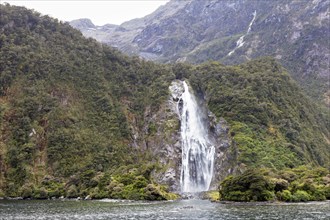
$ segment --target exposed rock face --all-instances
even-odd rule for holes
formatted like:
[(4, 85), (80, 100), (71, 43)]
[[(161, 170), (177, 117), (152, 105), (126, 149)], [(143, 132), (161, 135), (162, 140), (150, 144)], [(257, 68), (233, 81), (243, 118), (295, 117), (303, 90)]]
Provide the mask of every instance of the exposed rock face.
[[(329, 16), (330, 0), (297, 0), (257, 1), (239, 0), (235, 1), (225, 0), (195, 0), (187, 1), (173, 0), (161, 7), (152, 14), (140, 19), (135, 19), (114, 28), (106, 29), (97, 26), (93, 31), (89, 26), (79, 25), (75, 22), (73, 26), (79, 29), (87, 36), (119, 48), (126, 53), (138, 55), (148, 59), (166, 62), (186, 61), (195, 63), (199, 63), (208, 60), (218, 60), (226, 64), (233, 64), (238, 63), (261, 56), (272, 56), (277, 58), (285, 67), (289, 69), (293, 77), (298, 81), (308, 90), (310, 95), (317, 96), (321, 99), (328, 88), (330, 51), (328, 38), (330, 21)], [(311, 80), (316, 81), (316, 85), (312, 86)], [(242, 43), (240, 47), (236, 48), (238, 43)], [(241, 38), (245, 42), (238, 42)]]
[(178, 101), (178, 96), (182, 93), (181, 88), (176, 87), (172, 94), (157, 113), (153, 115), (150, 115), (151, 113), (146, 114), (147, 124), (145, 130), (145, 141), (144, 141), (146, 148), (150, 149), (153, 154), (158, 160), (161, 166), (161, 170), (154, 172), (153, 175), (157, 182), (164, 184), (169, 186), (171, 191), (178, 192), (180, 191), (180, 183), (181, 161), (181, 150), (180, 127), (180, 121), (177, 114), (176, 102)]
[(229, 133), (229, 126), (227, 122), (223, 118), (217, 119), (215, 115), (211, 112), (209, 112), (210, 130), (216, 142), (216, 158), (214, 167), (214, 171), (215, 175), (211, 184), (211, 189), (215, 189), (219, 186), (219, 182), (227, 176), (236, 172), (237, 170), (237, 157), (238, 151), (235, 144), (231, 139)]
[(76, 28), (79, 29), (87, 30), (88, 29), (95, 29), (96, 27), (92, 22), (90, 19), (84, 18), (86, 19), (80, 19), (71, 21), (70, 24)]

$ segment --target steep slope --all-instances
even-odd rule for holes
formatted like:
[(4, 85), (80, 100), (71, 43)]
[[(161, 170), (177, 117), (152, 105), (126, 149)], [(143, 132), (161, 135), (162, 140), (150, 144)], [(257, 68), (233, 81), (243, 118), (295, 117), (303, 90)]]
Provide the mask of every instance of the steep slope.
[(230, 133), (239, 150), (238, 161), (250, 167), (266, 166), (276, 168), (292, 167), (302, 164), (314, 163), (325, 166), (329, 166), (329, 116), (326, 110), (317, 107), (310, 102), (286, 72), (274, 59), (263, 58), (232, 67), (227, 67), (214, 63), (207, 64), (198, 66), (191, 81), (197, 91), (203, 91), (210, 110), (218, 117), (224, 117), (231, 126)]
[(221, 180), (229, 174), (243, 171), (248, 167), (262, 166), (280, 169), (307, 163), (329, 167), (329, 117), (306, 97), (279, 64), (272, 59), (266, 58), (231, 67), (227, 67), (215, 62), (194, 66), (186, 64), (165, 65), (157, 64), (134, 57), (128, 57), (110, 47), (85, 38), (68, 24), (20, 7), (1, 5), (0, 36), (0, 144), (0, 195), (42, 198), (65, 196), (73, 197), (90, 195), (94, 198), (157, 199), (174, 198), (167, 190), (179, 191), (181, 160), (180, 120), (173, 110), (173, 106), (177, 101), (170, 92), (169, 87), (173, 81), (185, 79), (194, 90), (200, 104), (210, 110), (205, 120), (216, 143), (215, 173), (212, 187), (216, 188)]
[(262, 56), (272, 56), (279, 60), (289, 71), (292, 76), (299, 82), (312, 97), (322, 100), (329, 104), (328, 94), (329, 80), (329, 27), (330, 23), (329, 14), (330, 3), (326, 0), (305, 1), (291, 1), (284, 0), (270, 1), (255, 1), (243, 0), (233, 1), (211, 0), (201, 1), (197, 0), (187, 1), (173, 0), (152, 14), (144, 18), (127, 22), (117, 28), (110, 31), (102, 31), (102, 36), (109, 36), (105, 39), (99, 37), (100, 31), (92, 31), (73, 25), (82, 31), (84, 35), (93, 37), (101, 41), (117, 47), (128, 54), (137, 54), (148, 59), (164, 62), (188, 61), (194, 63), (199, 63), (209, 60), (217, 60), (226, 64), (236, 64)]
[[(0, 165), (1, 174), (0, 188), (6, 195), (30, 197), (32, 192), (34, 197), (43, 197), (42, 191), (53, 192), (48, 195), (59, 196), (66, 192), (67, 196), (85, 196), (89, 194), (106, 197), (111, 196), (104, 192), (112, 181), (112, 188), (117, 186), (117, 190), (112, 197), (143, 198), (148, 190), (136, 192), (150, 184), (150, 170), (155, 165), (148, 156), (147, 150), (134, 145), (134, 130), (143, 130), (145, 108), (156, 111), (162, 102), (167, 99), (169, 83), (174, 77), (169, 68), (134, 58), (128, 58), (115, 50), (89, 39), (85, 39), (80, 33), (67, 24), (59, 23), (55, 20), (46, 16), (41, 16), (24, 8), (1, 5), (0, 38), (1, 45), (0, 94), (1, 112)], [(139, 186), (132, 186), (134, 178), (138, 178), (141, 182)], [(121, 167), (120, 176), (125, 175), (126, 180), (113, 173)], [(94, 194), (90, 189), (99, 186)], [(119, 186), (124, 183), (127, 188)]]

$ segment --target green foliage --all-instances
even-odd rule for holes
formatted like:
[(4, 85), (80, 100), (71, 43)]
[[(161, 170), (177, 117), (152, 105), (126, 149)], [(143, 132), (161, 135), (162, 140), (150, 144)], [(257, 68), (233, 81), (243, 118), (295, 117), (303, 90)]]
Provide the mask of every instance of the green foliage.
[(32, 198), (33, 196), (33, 185), (26, 184), (22, 186), (20, 190), (20, 195), (24, 198)]
[[(0, 163), (4, 178), (0, 186), (8, 196), (19, 196), (40, 198), (65, 196), (72, 197), (91, 195), (95, 198), (107, 197), (113, 193), (106, 189), (111, 180), (111, 174), (120, 167), (129, 164), (144, 164), (148, 153), (139, 153), (137, 148), (132, 148), (132, 129), (143, 132), (146, 125), (145, 116), (146, 108), (156, 112), (168, 95), (168, 86), (175, 77), (169, 66), (159, 65), (134, 57), (130, 58), (107, 46), (99, 44), (94, 40), (84, 38), (79, 31), (73, 29), (70, 25), (21, 7), (1, 5), (0, 56), (0, 128), (1, 132), (0, 145)], [(114, 176), (125, 183), (121, 194), (114, 192), (114, 197), (139, 199), (143, 198), (143, 190), (150, 182), (151, 169), (133, 177), (128, 174)], [(27, 185), (34, 187), (32, 194)], [(45, 181), (47, 176), (52, 178)]]
[(108, 188), (111, 198), (117, 198), (135, 200), (168, 200), (177, 199), (178, 195), (168, 192), (167, 188), (154, 183), (150, 179), (150, 173), (155, 166), (149, 166), (135, 167), (129, 166), (127, 167), (123, 167), (116, 172), (118, 173), (114, 175), (111, 183)]
[(279, 191), (276, 193), (276, 197), (281, 201), (289, 202), (292, 201), (292, 195), (290, 191), (288, 190), (282, 190), (284, 191)]
[(64, 196), (65, 192), (65, 188), (63, 184), (60, 179), (58, 179), (46, 176), (41, 183), (42, 187), (46, 188), (45, 189), (48, 193), (48, 197), (51, 198), (53, 197), (58, 198), (62, 196)]
[(207, 199), (211, 201), (212, 202), (220, 201), (220, 196), (219, 191), (208, 191), (203, 195), (203, 199)]
[(242, 201), (268, 201), (274, 199), (273, 189), (271, 185), (265, 178), (265, 177), (255, 170), (248, 170), (241, 175), (234, 177), (232, 176), (228, 177), (221, 183), (220, 196), (221, 200)]
[(71, 185), (67, 190), (67, 192), (66, 196), (69, 198), (74, 198), (78, 197), (78, 191), (76, 186), (75, 185)]
[(321, 201), (327, 199), (329, 195), (329, 190), (330, 180), (329, 182), (330, 171), (324, 168), (320, 167), (313, 168), (305, 166), (301, 166), (293, 169), (287, 169), (280, 171), (266, 169), (248, 170), (237, 176), (230, 176), (221, 182), (219, 191), (221, 196), (221, 200), (242, 201), (266, 201), (276, 199), (281, 201), (292, 202)]
[(301, 190), (297, 190), (292, 196), (292, 201), (295, 202), (304, 202), (309, 201), (313, 198), (305, 191)]
[(41, 188), (36, 188), (34, 189), (32, 197), (35, 199), (46, 199), (48, 198), (48, 194), (47, 190), (43, 187), (39, 187)]
[(230, 133), (239, 149), (238, 163), (242, 163), (250, 167), (266, 167), (280, 169), (287, 167), (293, 167), (308, 163), (327, 167), (330, 166), (330, 146), (328, 141), (330, 118), (326, 111), (315, 104), (307, 98), (286, 72), (274, 59), (265, 57), (232, 67), (224, 66), (216, 62), (209, 62), (195, 67), (189, 77), (190, 81), (196, 92), (201, 92), (204, 96), (210, 109), (216, 116), (225, 118), (231, 124)]

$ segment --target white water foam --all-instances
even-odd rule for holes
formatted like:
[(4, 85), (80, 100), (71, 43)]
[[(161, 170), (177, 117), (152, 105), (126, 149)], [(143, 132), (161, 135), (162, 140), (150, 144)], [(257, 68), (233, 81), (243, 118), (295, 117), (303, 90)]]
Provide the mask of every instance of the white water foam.
[(208, 131), (203, 122), (202, 121), (201, 112), (194, 96), (189, 90), (187, 83), (183, 80), (184, 91), (181, 96), (179, 103), (179, 111), (181, 123), (182, 153), (182, 161), (181, 178), (180, 180), (182, 192), (199, 192), (208, 190), (213, 176), (213, 172), (215, 148), (208, 139)]

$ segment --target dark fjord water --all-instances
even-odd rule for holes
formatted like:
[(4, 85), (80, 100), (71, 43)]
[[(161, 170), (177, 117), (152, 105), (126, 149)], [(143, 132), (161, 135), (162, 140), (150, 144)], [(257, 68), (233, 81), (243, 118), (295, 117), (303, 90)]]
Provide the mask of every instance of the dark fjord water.
[(170, 219), (199, 220), (203, 219), (207, 220), (216, 219), (265, 219), (269, 220), (274, 219), (301, 220), (318, 219), (316, 220), (330, 219), (330, 201), (321, 202), (290, 204), (276, 203), (269, 204), (263, 203), (240, 203), (228, 204), (214, 203), (204, 200), (187, 200), (168, 202), (145, 202), (113, 201), (109, 200), (97, 201), (62, 201), (58, 200), (54, 201), (8, 201), (2, 200), (0, 203), (0, 219), (32, 219), (64, 219), (62, 220), (71, 219), (88, 220), (119, 219)]

